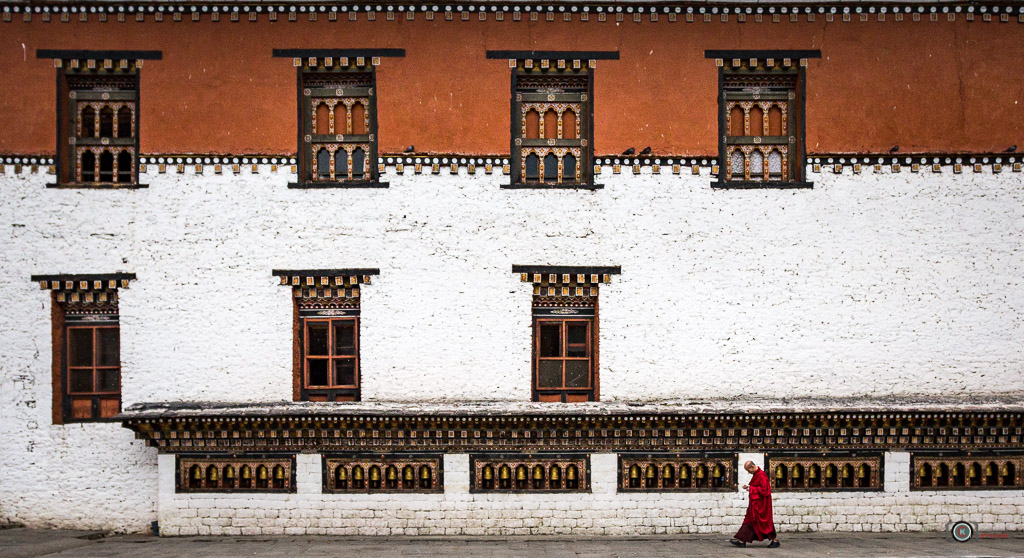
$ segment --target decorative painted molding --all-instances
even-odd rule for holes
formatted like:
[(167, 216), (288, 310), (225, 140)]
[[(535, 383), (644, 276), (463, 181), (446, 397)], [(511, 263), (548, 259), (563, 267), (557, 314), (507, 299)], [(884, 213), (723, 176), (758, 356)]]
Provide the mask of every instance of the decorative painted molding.
[(472, 19), (482, 21), (570, 21), (660, 22), (730, 22), (748, 23), (815, 22), (819, 18), (826, 22), (909, 21), (947, 21), (1024, 22), (1024, 6), (1018, 2), (978, 5), (970, 2), (946, 3), (935, 1), (909, 4), (901, 2), (880, 2), (867, 5), (852, 0), (814, 3), (795, 2), (790, 6), (748, 2), (645, 4), (622, 1), (611, 3), (553, 1), (543, 5), (508, 2), (491, 4), (477, 1), (455, 3), (389, 4), (364, 5), (353, 2), (341, 5), (320, 0), (301, 2), (286, 0), (270, 5), (253, 3), (240, 5), (209, 2), (192, 3), (177, 0), (155, 3), (120, 3), (102, 4), (80, 1), (72, 3), (27, 2), (1, 2), (2, 22), (32, 22), (34, 17), (43, 22), (134, 21), (224, 21), (235, 22), (285, 19), (289, 21), (327, 19), (331, 21), (413, 21), (422, 16), (423, 20), (468, 21)]
[(479, 410), (471, 404), (448, 410), (431, 410), (429, 405), (399, 406), (385, 412), (358, 405), (292, 403), (269, 406), (165, 404), (136, 406), (118, 416), (126, 427), (161, 452), (346, 451), (390, 452), (403, 451), (489, 451), (716, 452), (789, 450), (820, 451), (947, 450), (970, 451), (1020, 448), (1024, 440), (1024, 411), (996, 412), (968, 410), (934, 412), (831, 410), (797, 412), (781, 411), (740, 413), (720, 413), (663, 409), (659, 413), (646, 406), (618, 406), (601, 403), (569, 409), (557, 404), (508, 404), (495, 413)]
[[(1022, 172), (1024, 168), (1024, 154), (1008, 153), (939, 154), (812, 154), (808, 156), (808, 171), (816, 173), (857, 174), (870, 170), (876, 173), (916, 173), (923, 172), (960, 174), (969, 171), (976, 173)], [(143, 155), (140, 160), (140, 174), (152, 172), (186, 174), (187, 168), (200, 175), (211, 168), (215, 175), (229, 172), (240, 175), (244, 169), (254, 174), (266, 172), (291, 174), (296, 172), (296, 157), (288, 155)], [(391, 154), (380, 156), (380, 172), (393, 171), (400, 175), (441, 175), (443, 170), (453, 174), (464, 170), (473, 176), (482, 171), (486, 175), (497, 173), (509, 175), (509, 157), (500, 155), (456, 155), (452, 154), (410, 155)], [(626, 173), (663, 175), (706, 174), (717, 175), (719, 168), (717, 157), (708, 155), (666, 155), (639, 157), (604, 155), (595, 159), (595, 174), (608, 173), (615, 175)], [(45, 155), (11, 155), (0, 155), (0, 174), (21, 175), (27, 168), (32, 175), (41, 170), (50, 175), (54, 174), (54, 157)]]

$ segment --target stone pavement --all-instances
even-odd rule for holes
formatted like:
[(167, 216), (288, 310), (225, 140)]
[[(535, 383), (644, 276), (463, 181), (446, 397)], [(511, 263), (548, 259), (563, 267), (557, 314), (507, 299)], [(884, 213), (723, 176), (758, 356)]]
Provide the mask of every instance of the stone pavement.
[(119, 535), (100, 532), (34, 530), (15, 528), (0, 530), (0, 558), (23, 558), (40, 556), (87, 558), (118, 557), (177, 558), (187, 556), (226, 558), (241, 556), (292, 558), (316, 556), (397, 557), (492, 558), (546, 558), (687, 557), (696, 556), (801, 558), (806, 557), (995, 557), (1024, 556), (1024, 533), (1010, 533), (1006, 539), (983, 539), (965, 543), (953, 542), (940, 533), (794, 533), (779, 537), (784, 545), (778, 549), (750, 546), (742, 550), (731, 547), (724, 536), (682, 536), (630, 538), (589, 538), (541, 537), (519, 538), (454, 538), (252, 537), (187, 537), (161, 538), (145, 535)]

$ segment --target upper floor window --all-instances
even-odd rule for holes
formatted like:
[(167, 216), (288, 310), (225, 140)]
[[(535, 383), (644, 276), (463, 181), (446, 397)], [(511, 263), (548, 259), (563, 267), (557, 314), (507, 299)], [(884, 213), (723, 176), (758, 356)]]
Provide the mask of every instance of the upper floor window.
[(161, 58), (160, 51), (61, 51), (39, 50), (36, 55), (41, 58), (53, 58), (58, 71), (58, 101), (57, 186), (88, 187), (138, 187), (139, 157), (139, 76), (143, 60)]
[(593, 153), (593, 78), (597, 59), (618, 59), (618, 52), (581, 52), (487, 51), (488, 58), (507, 58), (512, 72), (511, 173), (511, 187), (547, 187), (594, 188), (592, 177)]
[(719, 108), (720, 136), (719, 179), (714, 186), (747, 188), (766, 187), (810, 187), (804, 178), (805, 145), (804, 140), (804, 71), (808, 57), (819, 57), (818, 51), (707, 51), (707, 56), (715, 57), (720, 69)]
[(295, 401), (359, 401), (361, 397), (361, 379), (359, 355), (360, 286), (370, 283), (370, 277), (380, 272), (376, 269), (336, 269), (332, 270), (306, 270), (274, 271), (275, 275), (281, 277), (281, 284), (292, 288), (295, 303), (293, 396)]
[(517, 266), (513, 266), (513, 271), (521, 274), (521, 281), (533, 283), (533, 350), (531, 384), (532, 400), (544, 402), (576, 402), (595, 401), (599, 399), (598, 365), (598, 331), (597, 304), (599, 285), (610, 282), (610, 275), (619, 273), (619, 267)]
[(134, 279), (134, 274), (33, 276), (32, 280), (40, 283), (41, 288), (53, 291), (52, 325), (53, 357), (53, 424), (111, 419), (121, 411), (121, 370), (118, 289), (127, 287), (130, 280)]
[(299, 117), (298, 182), (291, 187), (382, 187), (387, 185), (379, 182), (376, 69), (383, 56), (404, 56), (404, 49), (311, 50), (299, 49), (274, 49), (274, 56), (291, 57), (299, 73)]

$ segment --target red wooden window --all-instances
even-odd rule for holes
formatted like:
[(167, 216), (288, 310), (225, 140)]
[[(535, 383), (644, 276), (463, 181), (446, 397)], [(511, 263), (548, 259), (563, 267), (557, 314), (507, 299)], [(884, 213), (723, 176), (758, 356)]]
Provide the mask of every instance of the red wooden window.
[(352, 317), (326, 319), (304, 319), (303, 332), (303, 367), (302, 388), (304, 399), (312, 401), (358, 401), (359, 377), (358, 346), (358, 318)]
[(110, 418), (119, 413), (121, 398), (121, 369), (118, 325), (86, 326), (75, 325), (66, 327), (66, 374), (64, 380), (64, 417), (66, 421), (75, 421)]
[(591, 400), (594, 389), (594, 346), (596, 339), (593, 333), (593, 319), (544, 319), (535, 319), (534, 339), (535, 343), (534, 387), (537, 400), (575, 402)]

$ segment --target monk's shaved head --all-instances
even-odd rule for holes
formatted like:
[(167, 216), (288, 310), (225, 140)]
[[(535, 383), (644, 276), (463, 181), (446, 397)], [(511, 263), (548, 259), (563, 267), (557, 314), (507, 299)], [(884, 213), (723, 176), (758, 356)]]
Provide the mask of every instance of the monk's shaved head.
[(757, 471), (758, 467), (753, 461), (746, 461), (744, 465), (744, 469), (750, 473), (753, 473)]

